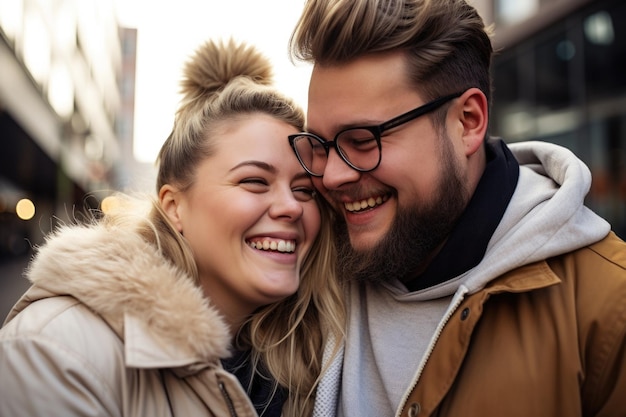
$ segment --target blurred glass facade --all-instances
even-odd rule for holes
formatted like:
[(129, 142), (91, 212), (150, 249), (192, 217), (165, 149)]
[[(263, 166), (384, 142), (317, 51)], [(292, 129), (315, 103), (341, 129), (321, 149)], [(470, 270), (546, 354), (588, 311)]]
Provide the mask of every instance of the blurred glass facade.
[[(43, 235), (51, 229), (53, 220), (67, 221), (98, 205), (99, 200), (116, 188), (116, 174), (119, 170), (122, 147), (115, 126), (123, 120), (120, 87), (123, 76), (122, 42), (112, 2), (95, 0), (0, 0), (0, 136), (0, 257), (10, 257), (27, 252), (31, 245), (40, 243)], [(35, 215), (29, 220), (18, 218), (15, 206), (20, 199), (29, 199), (35, 206)]]
[(34, 247), (43, 242), (44, 236), (60, 223), (70, 222), (85, 217), (106, 196), (120, 187), (120, 180), (129, 176), (129, 170), (125, 168), (132, 158), (132, 133), (136, 31), (119, 28), (112, 1), (95, 0), (0, 0), (0, 321), (28, 283), (20, 275)]
[[(525, 140), (540, 140), (560, 144), (570, 149), (590, 167), (594, 178), (586, 204), (610, 222), (618, 235), (626, 237), (626, 28), (626, 3), (622, 0), (579, 1), (570, 0), (566, 2), (530, 0), (526, 6), (507, 6), (518, 1), (496, 0), (493, 12), (496, 27), (494, 43), (500, 49), (493, 62), (494, 90), (494, 102), (492, 110), (491, 133), (510, 142)], [(517, 15), (511, 11), (514, 7), (525, 11)], [(512, 16), (519, 17), (511, 23)]]

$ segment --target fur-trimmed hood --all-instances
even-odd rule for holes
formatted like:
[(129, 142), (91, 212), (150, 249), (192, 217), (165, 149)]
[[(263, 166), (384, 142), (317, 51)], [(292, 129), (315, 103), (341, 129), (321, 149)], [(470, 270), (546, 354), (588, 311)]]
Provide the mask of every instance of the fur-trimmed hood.
[(204, 363), (228, 356), (230, 337), (226, 323), (193, 280), (166, 260), (155, 247), (147, 242), (131, 229), (109, 228), (102, 224), (81, 226), (65, 226), (48, 238), (38, 251), (27, 271), (27, 277), (34, 285), (7, 320), (35, 300), (60, 295), (71, 295), (104, 318), (124, 342), (127, 363), (132, 366), (142, 367), (181, 366)]

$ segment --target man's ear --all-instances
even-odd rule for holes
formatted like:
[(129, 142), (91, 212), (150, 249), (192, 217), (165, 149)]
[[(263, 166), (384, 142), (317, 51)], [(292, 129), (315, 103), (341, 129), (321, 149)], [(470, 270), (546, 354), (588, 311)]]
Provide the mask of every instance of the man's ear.
[(487, 99), (483, 92), (477, 88), (470, 88), (461, 95), (458, 100), (462, 110), (458, 113), (463, 130), (462, 134), (465, 154), (466, 156), (470, 156), (480, 149), (484, 141), (487, 132), (488, 124), (488, 106)]
[(176, 188), (168, 184), (164, 184), (161, 188), (158, 196), (161, 207), (177, 230), (182, 233), (182, 224), (179, 213), (180, 205), (180, 201), (179, 201), (181, 194)]

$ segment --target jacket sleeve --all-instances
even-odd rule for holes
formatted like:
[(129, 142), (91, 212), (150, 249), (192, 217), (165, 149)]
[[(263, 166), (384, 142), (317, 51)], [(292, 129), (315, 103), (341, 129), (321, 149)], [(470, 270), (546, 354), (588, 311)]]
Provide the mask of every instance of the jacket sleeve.
[(626, 416), (626, 399), (624, 395), (626, 391), (626, 271), (622, 275), (622, 285), (612, 289), (613, 293), (605, 299), (605, 304), (601, 306), (603, 311), (599, 318), (590, 325), (587, 335), (591, 342), (587, 344), (585, 352), (585, 361), (587, 365), (585, 380), (582, 389), (583, 399), (586, 415), (603, 416)]
[[(94, 315), (83, 306), (77, 305), (57, 314), (48, 308), (40, 309), (27, 309), (11, 321), (0, 333), (0, 416), (58, 417), (79, 416), (121, 416), (119, 394), (112, 383), (114, 370), (102, 373), (107, 359), (101, 356), (107, 352), (103, 348), (102, 330), (110, 331), (103, 322), (94, 319)], [(100, 359), (94, 361), (94, 355), (99, 355)]]
[[(587, 262), (594, 271), (587, 274), (588, 279), (583, 281), (579, 286), (580, 300), (578, 310), (580, 318), (584, 321), (580, 334), (581, 344), (584, 348), (585, 378), (582, 388), (582, 392), (585, 416), (626, 416), (626, 354), (626, 244), (611, 233), (605, 240), (591, 247), (587, 253), (591, 253), (607, 261), (599, 268), (600, 262)], [(586, 261), (592, 256), (587, 255)]]

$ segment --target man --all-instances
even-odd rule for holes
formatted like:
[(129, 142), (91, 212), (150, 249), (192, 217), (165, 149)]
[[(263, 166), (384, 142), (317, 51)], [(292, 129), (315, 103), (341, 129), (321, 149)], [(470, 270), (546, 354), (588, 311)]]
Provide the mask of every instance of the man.
[(317, 393), (316, 413), (325, 416), (625, 416), (626, 408), (626, 244), (610, 232), (610, 225), (582, 204), (591, 182), (589, 169), (568, 150), (549, 143), (531, 142), (512, 145), (488, 137), (492, 43), (477, 11), (462, 0), (309, 0), (291, 39), (292, 55), (314, 63), (309, 89), (308, 132), (288, 138), (301, 163), (314, 178), (315, 185), (336, 210), (340, 271), (348, 279), (348, 322), (346, 336)]

